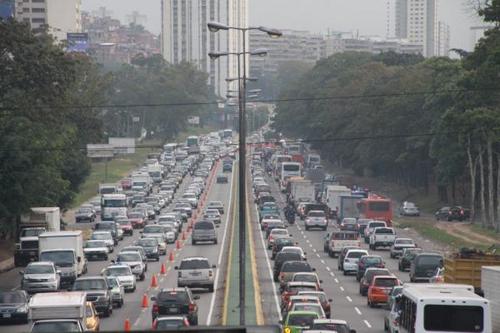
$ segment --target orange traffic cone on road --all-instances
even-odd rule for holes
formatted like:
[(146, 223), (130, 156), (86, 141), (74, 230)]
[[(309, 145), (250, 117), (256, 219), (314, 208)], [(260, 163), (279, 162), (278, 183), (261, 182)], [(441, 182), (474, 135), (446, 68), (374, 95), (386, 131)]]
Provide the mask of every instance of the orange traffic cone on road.
[(151, 283), (150, 287), (153, 288), (159, 287), (158, 286), (158, 284), (156, 274), (153, 274), (152, 276)]
[(143, 295), (142, 304), (142, 308), (148, 308), (149, 305), (148, 302), (149, 304), (148, 299), (148, 295), (146, 293)]
[(169, 256), (169, 260), (170, 262), (174, 262), (174, 256), (173, 251), (171, 251)]
[(131, 330), (131, 324), (129, 319), (128, 318), (125, 320), (124, 327), (124, 331), (126, 332), (130, 332)]
[(178, 240), (176, 240), (176, 249), (180, 249), (181, 247), (180, 241)]
[(160, 273), (162, 275), (166, 275), (166, 268), (164, 263), (162, 263)]

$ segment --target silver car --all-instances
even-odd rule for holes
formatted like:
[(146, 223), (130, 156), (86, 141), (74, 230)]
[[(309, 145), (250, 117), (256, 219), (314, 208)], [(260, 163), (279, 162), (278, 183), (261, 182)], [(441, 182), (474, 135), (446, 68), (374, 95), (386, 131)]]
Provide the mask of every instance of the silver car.
[(113, 264), (102, 270), (101, 274), (107, 278), (114, 277), (117, 279), (126, 292), (131, 292), (135, 291), (136, 287), (136, 278), (129, 266), (124, 264)]
[(111, 231), (94, 231), (89, 239), (94, 240), (101, 240), (105, 242), (107, 247), (108, 247), (110, 253), (114, 252), (114, 240)]
[(182, 260), (179, 266), (175, 266), (175, 269), (178, 270), (178, 276), (177, 283), (178, 287), (200, 288), (207, 289), (212, 293), (214, 290), (215, 265), (210, 266), (207, 258), (201, 257), (189, 257)]
[(21, 288), (29, 293), (43, 292), (50, 291), (55, 291), (59, 290), (60, 284), (60, 274), (53, 262), (33, 262), (27, 265), (26, 270), (19, 272), (23, 277), (21, 283)]
[(116, 261), (120, 264), (124, 264), (129, 266), (132, 271), (132, 273), (138, 277), (141, 282), (145, 279), (145, 265), (142, 259), (142, 256), (137, 252), (121, 252), (118, 256)]
[(215, 228), (216, 228), (215, 224), (211, 221), (206, 220), (202, 220), (194, 224), (193, 228), (192, 237), (192, 245), (196, 245), (199, 242), (213, 242), (213, 244), (217, 244), (217, 236)]
[(124, 287), (116, 276), (108, 276), (106, 277), (108, 284), (108, 286), (112, 289), (110, 289), (112, 301), (114, 306), (120, 308), (123, 306), (124, 300)]

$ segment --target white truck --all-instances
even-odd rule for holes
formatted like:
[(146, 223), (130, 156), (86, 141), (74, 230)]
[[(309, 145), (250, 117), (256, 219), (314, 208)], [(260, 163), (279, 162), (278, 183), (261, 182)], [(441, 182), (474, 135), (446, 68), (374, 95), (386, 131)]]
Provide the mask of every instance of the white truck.
[(126, 194), (106, 194), (102, 195), (101, 202), (101, 221), (113, 221), (115, 216), (127, 216), (127, 210), (128, 206)]
[(132, 181), (132, 190), (135, 191), (143, 191), (147, 193), (151, 191), (152, 184), (152, 180), (149, 174), (144, 172), (135, 172), (137, 173), (133, 173), (131, 177)]
[(306, 164), (308, 168), (312, 169), (317, 166), (321, 165), (321, 159), (319, 154), (311, 153), (307, 155)]
[(118, 185), (117, 184), (109, 183), (101, 183), (100, 185), (99, 183), (98, 194), (102, 195), (105, 194), (109, 194), (118, 193), (120, 189)]
[(150, 164), (147, 166), (148, 170), (148, 173), (154, 183), (159, 183), (162, 181), (163, 177), (163, 168), (161, 164), (157, 163), (155, 164)]
[(331, 215), (330, 217), (335, 219), (338, 218), (341, 206), (341, 197), (347, 196), (351, 196), (351, 189), (345, 186), (339, 185), (327, 185), (325, 192), (325, 203), (330, 209)]
[(482, 266), (481, 271), (481, 287), (484, 294), (484, 297), (490, 301), (491, 315), (492, 332), (500, 332), (500, 266)]
[(53, 262), (61, 272), (61, 288), (67, 288), (71, 287), (75, 279), (87, 271), (87, 263), (83, 249), (83, 239), (81, 231), (63, 231), (59, 232), (46, 232), (39, 235), (39, 261), (49, 261)]
[(60, 207), (32, 207), (29, 213), (21, 216), (18, 226), (18, 232), (19, 240), (16, 244), (14, 259), (16, 266), (23, 266), (32, 261), (38, 261), (39, 234), (48, 231), (60, 231)]
[(33, 321), (32, 331), (55, 332), (62, 330), (75, 332), (82, 331), (87, 331), (86, 322), (86, 292), (53, 292), (51, 293), (38, 293), (32, 296), (29, 302), (29, 318)]
[(299, 204), (301, 202), (315, 202), (315, 191), (314, 184), (310, 180), (302, 179), (300, 180), (296, 180), (291, 183), (291, 192), (290, 194), (292, 199), (295, 204)]

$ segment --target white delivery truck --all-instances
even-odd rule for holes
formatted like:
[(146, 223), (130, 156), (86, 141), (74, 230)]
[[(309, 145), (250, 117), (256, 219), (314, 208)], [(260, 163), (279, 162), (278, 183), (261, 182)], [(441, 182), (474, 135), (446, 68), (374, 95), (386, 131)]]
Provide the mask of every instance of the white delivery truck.
[(159, 183), (162, 181), (163, 177), (163, 167), (161, 164), (157, 163), (155, 164), (150, 164), (147, 166), (148, 170), (148, 173), (154, 183)]
[(32, 207), (28, 214), (21, 215), (18, 225), (18, 234), (19, 240), (16, 244), (14, 259), (16, 266), (23, 266), (32, 261), (37, 261), (38, 257), (39, 235), (44, 232), (49, 231), (60, 231), (60, 207)]
[(292, 182), (291, 187), (291, 192), (290, 194), (293, 202), (297, 205), (302, 202), (315, 202), (315, 191), (314, 184), (309, 180), (304, 179)]
[(113, 221), (115, 216), (127, 216), (127, 211), (128, 205), (127, 198), (125, 194), (106, 194), (101, 196), (101, 221)]
[(142, 191), (147, 193), (151, 192), (152, 182), (151, 178), (149, 174), (144, 172), (136, 172), (138, 173), (133, 173), (131, 177), (132, 179), (132, 190), (135, 191)]
[(483, 266), (481, 269), (481, 287), (485, 298), (489, 300), (491, 309), (492, 332), (500, 332), (500, 266)]
[(32, 296), (29, 302), (29, 318), (33, 321), (32, 331), (56, 332), (64, 328), (64, 331), (86, 331), (86, 292), (52, 292), (50, 293), (38, 293)]
[(101, 183), (100, 185), (99, 183), (98, 194), (102, 195), (107, 194), (119, 193), (120, 188), (117, 184), (109, 183)]
[(71, 287), (75, 279), (87, 271), (87, 263), (83, 249), (83, 239), (81, 231), (64, 231), (60, 232), (46, 232), (39, 235), (39, 261), (49, 261), (53, 262), (61, 272), (61, 288), (67, 288)]
[(340, 211), (341, 205), (341, 197), (351, 196), (351, 189), (345, 186), (339, 185), (330, 185), (326, 187), (325, 193), (326, 191), (325, 202), (330, 209), (331, 215), (330, 217), (337, 219)]

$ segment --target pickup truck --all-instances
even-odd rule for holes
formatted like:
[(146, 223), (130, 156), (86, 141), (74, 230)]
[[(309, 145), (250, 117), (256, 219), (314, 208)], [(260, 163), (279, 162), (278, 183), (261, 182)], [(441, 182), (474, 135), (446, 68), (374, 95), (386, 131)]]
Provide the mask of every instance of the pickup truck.
[(360, 247), (359, 233), (352, 231), (334, 231), (327, 234), (325, 238), (325, 244), (324, 249), (328, 253), (330, 257), (335, 257), (339, 254), (343, 247), (349, 246), (353, 246)]
[(396, 238), (396, 234), (394, 228), (384, 227), (376, 227), (370, 236), (369, 248), (376, 251), (377, 247), (390, 247), (393, 245)]

